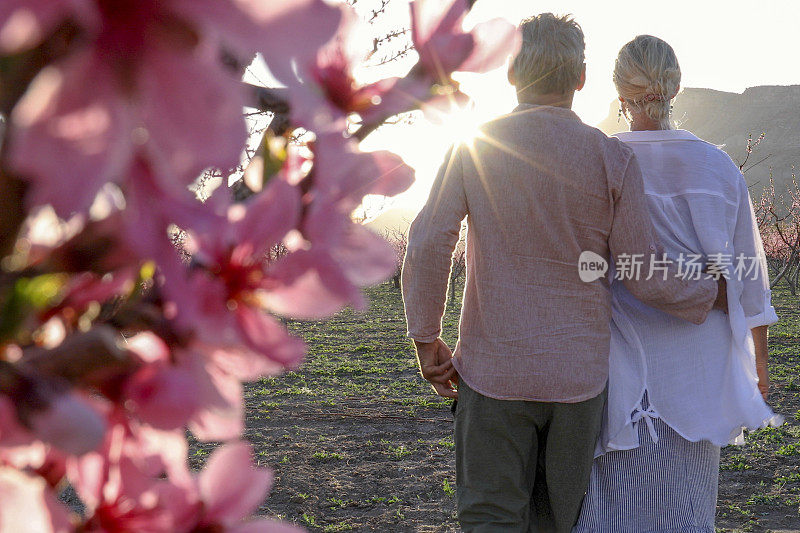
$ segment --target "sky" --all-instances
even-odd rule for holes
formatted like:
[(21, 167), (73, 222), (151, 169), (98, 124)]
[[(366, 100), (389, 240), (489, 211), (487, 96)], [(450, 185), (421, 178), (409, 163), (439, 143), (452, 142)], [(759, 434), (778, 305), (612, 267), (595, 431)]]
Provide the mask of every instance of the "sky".
[[(668, 2), (576, 0), (478, 0), (466, 24), (495, 17), (503, 17), (515, 23), (526, 17), (542, 12), (571, 13), (582, 26), (586, 39), (587, 85), (575, 98), (574, 109), (587, 124), (595, 125), (606, 117), (616, 94), (611, 78), (615, 58), (621, 46), (639, 34), (652, 34), (669, 42), (675, 50), (682, 68), (683, 86), (708, 88), (739, 93), (751, 86), (800, 84), (800, 63), (797, 59), (800, 16), (800, 0), (762, 0), (758, 2), (741, 0), (672, 0)], [(482, 122), (512, 109), (516, 103), (514, 92), (506, 80), (505, 67), (483, 75), (461, 76), (462, 87), (473, 99), (473, 110), (448, 118), (440, 125), (431, 124), (422, 119), (409, 126), (393, 126), (379, 131), (364, 143), (366, 149), (391, 148), (417, 169), (417, 181), (411, 190), (383, 205), (416, 210), (422, 206), (447, 148), (457, 137)], [(378, 28), (402, 25), (407, 18), (407, 1), (392, 0), (389, 12), (375, 23)], [(408, 62), (397, 62), (379, 73), (398, 74), (408, 67)], [(368, 9), (370, 0), (359, 0), (355, 6)]]
[[(516, 24), (525, 17), (548, 11), (558, 14), (571, 13), (582, 26), (586, 40), (587, 84), (574, 100), (574, 110), (588, 124), (595, 125), (607, 116), (616, 94), (611, 78), (615, 57), (622, 46), (638, 34), (651, 34), (666, 40), (676, 51), (682, 70), (682, 86), (741, 92), (751, 86), (800, 84), (800, 62), (797, 58), (800, 23), (800, 0), (672, 0), (668, 1), (628, 0), (478, 0), (466, 21), (466, 26), (495, 17), (503, 17)], [(474, 99), (469, 109), (445, 118), (441, 124), (433, 124), (424, 119), (415, 119), (412, 125), (395, 125), (379, 129), (361, 144), (366, 150), (389, 149), (398, 153), (417, 171), (417, 181), (409, 191), (388, 201), (370, 199), (366, 205), (417, 210), (424, 204), (436, 172), (449, 145), (487, 120), (511, 110), (516, 104), (515, 92), (506, 79), (506, 67), (481, 75), (456, 75), (462, 89)], [(408, 0), (390, 0), (385, 11), (366, 28), (363, 45), (370, 49), (373, 37), (409, 25)], [(413, 65), (417, 55), (413, 52), (401, 60), (363, 69), (358, 77), (365, 83), (382, 77), (402, 75)], [(380, 4), (380, 0), (355, 0), (355, 7), (365, 19), (369, 19), (371, 10)], [(270, 76), (255, 69), (259, 82)]]

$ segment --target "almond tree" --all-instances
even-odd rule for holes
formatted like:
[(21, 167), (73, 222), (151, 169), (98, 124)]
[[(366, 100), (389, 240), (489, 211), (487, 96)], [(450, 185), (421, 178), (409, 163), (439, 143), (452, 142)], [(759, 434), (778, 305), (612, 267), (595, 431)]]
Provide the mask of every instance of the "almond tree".
[(774, 181), (770, 179), (770, 185), (763, 194), (756, 211), (769, 266), (772, 273), (771, 287), (776, 287), (781, 281), (785, 282), (793, 295), (797, 293), (798, 276), (800, 272), (800, 188), (797, 183), (796, 176), (792, 173), (792, 178), (787, 188), (785, 195), (780, 195), (776, 199)]
[[(242, 383), (299, 366), (305, 345), (286, 331), (278, 318), (323, 318), (346, 306), (365, 307), (362, 287), (382, 281), (395, 270), (392, 246), (352, 220), (351, 213), (367, 194), (390, 196), (406, 190), (414, 173), (394, 152), (363, 152), (358, 144), (392, 115), (436, 105), (461, 93), (449, 77), (453, 71), (480, 71), (499, 66), (518, 43), (514, 27), (493, 20), (469, 33), (461, 27), (468, 3), (457, 0), (418, 0), (411, 5), (411, 38), (420, 59), (407, 75), (359, 86), (351, 73), (361, 58), (344, 47), (359, 22), (349, 7), (316, 0), (5, 0), (0, 6), (0, 113), (3, 118), (0, 164), (0, 531), (294, 531), (295, 527), (264, 519), (248, 521), (272, 484), (269, 470), (252, 468), (250, 446), (240, 439), (243, 427)], [(248, 133), (243, 107), (270, 111), (272, 119), (252, 161), (243, 161)], [(223, 442), (200, 473), (188, 468), (186, 430), (201, 440)], [(243, 69), (258, 52), (282, 88), (256, 87), (242, 83)], [(74, 515), (56, 497), (64, 483), (71, 483), (85, 507), (83, 516)], [(245, 189), (229, 191), (224, 179), (246, 165)]]

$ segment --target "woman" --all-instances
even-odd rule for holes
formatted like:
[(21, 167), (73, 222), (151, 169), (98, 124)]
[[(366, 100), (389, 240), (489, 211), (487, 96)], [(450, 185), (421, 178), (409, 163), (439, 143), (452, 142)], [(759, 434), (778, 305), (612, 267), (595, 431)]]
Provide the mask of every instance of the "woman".
[(723, 151), (686, 131), (672, 129), (669, 104), (679, 91), (681, 73), (675, 53), (666, 42), (651, 36), (639, 36), (622, 48), (615, 65), (614, 80), (624, 114), (632, 129), (617, 136), (634, 151), (641, 166), (649, 210), (665, 253), (688, 276), (721, 270), (726, 272), (729, 313), (712, 310), (704, 324), (698, 326), (679, 320), (638, 302), (617, 279), (612, 282), (612, 335), (607, 419), (599, 445), (601, 455), (595, 461), (590, 486), (575, 532), (714, 532), (720, 447), (741, 435), (742, 429), (765, 426), (774, 416), (765, 402), (768, 390), (767, 353), (767, 327), (778, 320), (771, 303), (766, 263), (745, 180), (738, 168)]

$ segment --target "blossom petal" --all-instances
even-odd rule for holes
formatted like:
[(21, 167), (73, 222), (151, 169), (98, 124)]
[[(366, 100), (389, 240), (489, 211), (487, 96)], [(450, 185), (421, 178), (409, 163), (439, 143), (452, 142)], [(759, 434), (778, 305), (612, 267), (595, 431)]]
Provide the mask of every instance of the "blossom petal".
[(412, 21), (412, 37), (415, 45), (423, 45), (439, 34), (451, 34), (459, 32), (462, 21), (468, 10), (467, 2), (463, 0), (417, 0), (410, 4)]
[(318, 49), (334, 35), (339, 25), (341, 14), (340, 8), (319, 0), (296, 0), (291, 2), (256, 0), (174, 0), (173, 8), (203, 25), (207, 31), (248, 59), (256, 52), (263, 53), (272, 74), (283, 82), (293, 81), (292, 60), (302, 65), (310, 63), (316, 55)]
[(300, 216), (300, 190), (281, 179), (274, 179), (267, 187), (247, 204), (245, 217), (235, 224), (235, 232), (238, 243), (248, 242), (253, 244), (251, 254), (256, 257), (261, 255), (278, 242), (291, 230), (297, 227)]
[(16, 172), (32, 181), (34, 186), (30, 198), (33, 205), (51, 204), (59, 216), (66, 218), (74, 212), (87, 210), (104, 183), (119, 179), (130, 161), (131, 153), (129, 144), (130, 118), (118, 95), (113, 76), (107, 65), (91, 52), (82, 52), (74, 55), (58, 66), (49, 67), (39, 74), (26, 94), (14, 109), (11, 117), (10, 162)]
[(299, 527), (287, 523), (269, 519), (259, 519), (236, 525), (228, 529), (226, 533), (303, 533), (305, 530)]
[(263, 355), (261, 364), (255, 363), (248, 376), (251, 379), (264, 375), (276, 373), (275, 363), (280, 364), (279, 368), (296, 369), (302, 361), (305, 350), (305, 346), (301, 340), (288, 334), (281, 324), (261, 310), (246, 306), (240, 306), (236, 311), (236, 318), (246, 343), (256, 352)]
[(362, 114), (363, 121), (367, 122), (418, 109), (422, 111), (426, 118), (436, 124), (441, 124), (448, 120), (455, 108), (467, 106), (469, 97), (452, 84), (443, 92), (434, 92), (431, 85), (431, 81), (425, 77), (419, 78), (408, 77), (401, 80), (382, 96), (381, 103)]
[[(362, 310), (366, 308), (366, 302), (360, 290), (350, 280), (331, 254), (329, 249), (323, 244), (308, 251), (302, 250), (291, 254), (275, 265), (274, 276), (283, 282), (284, 286), (271, 291), (266, 299), (266, 303), (277, 312), (291, 317), (307, 319), (315, 319), (327, 317), (348, 304), (355, 309)], [(306, 290), (319, 291), (312, 293), (305, 293)], [(316, 275), (308, 274), (311, 269)]]
[(144, 425), (137, 428), (135, 434), (136, 438), (134, 444), (140, 454), (149, 457), (153, 462), (158, 461), (158, 471), (167, 473), (171, 481), (187, 486), (191, 476), (188, 463), (188, 444), (183, 430), (175, 431), (161, 431)]
[(182, 364), (190, 368), (199, 387), (202, 407), (195, 414), (189, 424), (189, 428), (196, 437), (203, 441), (225, 441), (238, 437), (244, 429), (243, 387), (240, 380), (221, 369), (213, 361), (199, 353), (188, 352), (182, 355)]
[(474, 52), (476, 45), (473, 35), (461, 33), (452, 35), (436, 35), (428, 42), (419, 46), (420, 61), (424, 66), (429, 75), (436, 81), (440, 83), (449, 80), (450, 74), (461, 66)]
[(246, 141), (246, 128), (242, 112), (244, 97), (242, 84), (221, 68), (214, 57), (208, 57), (209, 52), (202, 51), (189, 55), (154, 47), (143, 60), (144, 65), (137, 80), (139, 92), (138, 108), (146, 131), (140, 133), (141, 139), (146, 139), (148, 153), (156, 163), (156, 175), (167, 190), (181, 191), (205, 169), (211, 167), (228, 170), (237, 166)]
[(212, 453), (205, 468), (199, 475), (198, 484), (201, 497), (205, 505), (206, 521), (230, 526), (249, 516), (265, 498), (272, 484), (272, 474), (269, 470), (253, 468), (252, 459), (252, 447), (243, 441), (224, 445)]
[(364, 226), (353, 223), (348, 229), (344, 240), (334, 250), (332, 254), (352, 284), (363, 287), (384, 281), (394, 273), (397, 267), (396, 252), (390, 243)]
[(67, 509), (58, 502), (42, 477), (35, 477), (7, 467), (0, 467), (0, 533), (14, 533), (24, 531), (34, 531), (44, 533), (58, 533), (72, 531), (72, 527)]
[(131, 403), (131, 408), (138, 418), (157, 429), (174, 429), (183, 427), (197, 410), (200, 406), (199, 400), (198, 387), (193, 377), (188, 371), (178, 368), (171, 368), (165, 365), (151, 364), (141, 369), (127, 381), (125, 392)]
[(352, 301), (358, 300), (360, 293), (350, 283), (343, 283), (328, 285), (321, 275), (319, 261), (316, 260), (317, 254), (310, 251), (302, 250), (290, 254), (279, 261), (270, 273), (281, 282), (279, 286), (267, 292), (264, 298), (264, 303), (267, 308), (279, 315), (302, 320), (317, 320), (331, 316)]
[(49, 407), (32, 415), (30, 422), (33, 433), (43, 441), (53, 445), (71, 455), (81, 455), (96, 449), (101, 443), (105, 432), (106, 426), (104, 419), (90, 407), (88, 403), (76, 394), (67, 393), (55, 398)]
[(36, 45), (69, 16), (78, 13), (83, 15), (81, 22), (93, 22), (90, 16), (94, 14), (85, 2), (78, 0), (4, 0), (0, 5), (0, 54), (11, 54)]
[(319, 189), (332, 199), (347, 199), (351, 201), (343, 207), (354, 208), (367, 193), (391, 196), (401, 193), (410, 187), (414, 180), (414, 170), (395, 154), (387, 151), (360, 152), (355, 144), (334, 133), (321, 135), (315, 146), (315, 160), (319, 165), (317, 175)]
[(131, 352), (138, 356), (143, 362), (150, 363), (161, 362), (168, 363), (170, 354), (168, 345), (159, 337), (152, 332), (148, 331), (144, 331), (126, 339), (126, 348)]
[(497, 18), (476, 25), (471, 32), (475, 41), (475, 46), (470, 56), (455, 69), (455, 70), (481, 73), (498, 68), (504, 64), (509, 56), (515, 56), (521, 44), (521, 36), (517, 28), (509, 22), (503, 19)]

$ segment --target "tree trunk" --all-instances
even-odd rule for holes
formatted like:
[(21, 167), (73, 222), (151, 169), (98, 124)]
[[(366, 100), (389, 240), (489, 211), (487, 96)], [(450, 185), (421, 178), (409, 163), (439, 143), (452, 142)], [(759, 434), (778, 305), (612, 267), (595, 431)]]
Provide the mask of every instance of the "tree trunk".
[(776, 277), (775, 276), (770, 285), (771, 289), (777, 286), (777, 285), (782, 278), (790, 273), (796, 262), (797, 256), (797, 251), (793, 250), (788, 261), (783, 267)]

